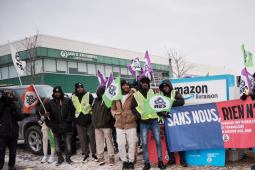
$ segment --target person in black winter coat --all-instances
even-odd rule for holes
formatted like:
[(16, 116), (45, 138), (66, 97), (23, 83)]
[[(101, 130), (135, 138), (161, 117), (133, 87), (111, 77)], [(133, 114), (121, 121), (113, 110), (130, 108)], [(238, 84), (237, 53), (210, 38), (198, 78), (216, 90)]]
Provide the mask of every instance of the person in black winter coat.
[(74, 110), (72, 108), (72, 101), (69, 99), (64, 97), (64, 94), (60, 86), (56, 86), (53, 90), (53, 96), (52, 94), (53, 99), (49, 101), (48, 105), (46, 109), (48, 112), (43, 115), (46, 117), (50, 116), (50, 121), (52, 121), (52, 131), (54, 135), (55, 145), (58, 158), (58, 163), (57, 161), (56, 166), (61, 165), (64, 160), (62, 156), (61, 143), (62, 137), (63, 137), (65, 145), (65, 149), (66, 161), (67, 163), (71, 164), (74, 162), (70, 160), (71, 154), (71, 134), (72, 130), (73, 114)]
[(15, 95), (14, 97), (14, 92), (13, 92), (9, 90), (3, 93), (0, 99), (0, 169), (2, 170), (3, 169), (5, 154), (6, 147), (8, 146), (9, 150), (9, 161), (8, 165), (10, 170), (16, 170), (15, 166), (14, 168), (16, 156), (17, 142), (19, 134), (19, 126), (17, 122), (23, 120), (24, 116), (21, 111), (19, 107), (14, 101)]
[[(164, 96), (171, 98), (171, 94), (172, 92), (175, 93), (174, 97), (174, 101), (172, 107), (183, 106), (185, 103), (183, 96), (177, 91), (172, 91), (174, 90), (172, 85), (170, 81), (167, 79), (166, 79), (162, 81), (159, 87), (160, 91), (162, 92)], [(176, 164), (175, 158), (174, 156), (174, 152), (170, 152), (169, 149), (168, 145), (167, 138), (166, 139), (165, 137), (167, 146), (168, 154), (170, 159), (166, 166), (168, 166)], [(187, 165), (185, 159), (185, 153), (184, 151), (180, 151), (179, 153), (180, 161), (181, 166), (186, 167)], [(161, 114), (169, 114), (165, 112)]]

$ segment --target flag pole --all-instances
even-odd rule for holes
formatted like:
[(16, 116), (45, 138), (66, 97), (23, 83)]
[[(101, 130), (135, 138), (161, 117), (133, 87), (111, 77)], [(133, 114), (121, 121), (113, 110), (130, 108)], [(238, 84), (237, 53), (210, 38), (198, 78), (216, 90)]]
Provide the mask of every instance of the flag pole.
[(21, 81), (19, 73), (18, 74), (18, 75), (21, 86), (23, 86)]
[(152, 73), (153, 77), (154, 85), (156, 89), (156, 83), (154, 75), (154, 73)]
[[(39, 95), (38, 94), (36, 89), (32, 83), (32, 85), (33, 87), (40, 102), (43, 107), (43, 108), (46, 114), (46, 112), (47, 112), (41, 100)], [(49, 116), (48, 119), (50, 120)]]
[(135, 75), (136, 81), (137, 83), (137, 71), (135, 71)]

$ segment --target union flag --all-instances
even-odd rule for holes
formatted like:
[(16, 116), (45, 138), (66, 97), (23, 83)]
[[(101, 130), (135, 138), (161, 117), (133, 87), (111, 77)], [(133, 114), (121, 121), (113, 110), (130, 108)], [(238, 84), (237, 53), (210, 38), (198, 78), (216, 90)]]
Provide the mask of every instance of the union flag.
[(33, 85), (32, 85), (28, 87), (26, 91), (22, 96), (21, 98), (23, 99), (24, 103), (23, 110), (24, 108), (25, 113), (27, 113), (28, 114), (32, 108), (36, 106), (39, 101), (39, 98)]

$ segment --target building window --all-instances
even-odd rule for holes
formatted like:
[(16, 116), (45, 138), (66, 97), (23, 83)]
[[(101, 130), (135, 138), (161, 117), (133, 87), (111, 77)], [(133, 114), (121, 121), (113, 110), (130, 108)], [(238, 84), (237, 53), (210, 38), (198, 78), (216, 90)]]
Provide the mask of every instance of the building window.
[(97, 71), (98, 69), (101, 73), (102, 74), (105, 76), (105, 72), (104, 65), (97, 65)]
[(1, 69), (2, 73), (2, 79), (8, 79), (9, 78), (9, 74), (8, 67), (4, 67)]
[(9, 66), (9, 78), (12, 78), (17, 77), (17, 72), (15, 67), (13, 66)]
[[(128, 72), (128, 76), (126, 77), (130, 78), (133, 78), (133, 76), (129, 70), (126, 72)], [(137, 73), (137, 75), (138, 75), (138, 74)]]
[(36, 60), (35, 62), (35, 66), (36, 74), (44, 72), (43, 71), (42, 67), (43, 69), (42, 60)]
[(96, 75), (96, 68), (95, 64), (88, 64), (88, 75)]
[(87, 64), (85, 63), (78, 63), (78, 74), (82, 74), (86, 75), (87, 73)]
[(68, 70), (69, 74), (78, 74), (78, 69), (77, 62), (68, 62)]
[(58, 60), (57, 61), (57, 73), (67, 73), (67, 62), (66, 61)]
[(1, 76), (2, 72), (1, 67), (0, 69), (0, 81), (2, 78), (2, 74)]
[(121, 77), (126, 78), (128, 77), (128, 73), (126, 72), (128, 72), (127, 68), (123, 67), (121, 67)]
[(112, 73), (112, 66), (110, 66), (106, 65), (105, 68), (105, 76), (108, 77), (109, 77), (110, 73), (111, 71)]
[(44, 61), (44, 68), (45, 72), (54, 72), (52, 73), (56, 72), (56, 60), (52, 60), (46, 59)]
[(120, 68), (118, 67), (113, 67), (113, 77), (118, 77), (120, 74)]

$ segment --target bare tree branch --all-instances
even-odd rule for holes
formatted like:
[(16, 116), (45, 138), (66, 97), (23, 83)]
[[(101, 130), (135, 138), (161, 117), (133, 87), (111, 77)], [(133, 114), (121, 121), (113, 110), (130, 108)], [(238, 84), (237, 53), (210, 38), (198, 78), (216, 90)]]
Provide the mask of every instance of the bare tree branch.
[(186, 66), (186, 54), (178, 53), (174, 50), (170, 48), (168, 51), (165, 47), (167, 54), (168, 58), (171, 60), (172, 70), (169, 72), (175, 76), (173, 77), (179, 78), (183, 78), (184, 74), (188, 72), (189, 70), (194, 68), (195, 67), (194, 65), (190, 65)]
[(44, 84), (43, 78), (44, 74), (44, 71), (43, 66), (38, 73), (39, 74), (35, 74), (37, 73), (37, 65), (35, 61), (36, 61), (37, 48), (37, 44), (38, 36), (39, 31), (37, 31), (35, 36), (34, 37), (29, 39), (27, 37), (24, 45), (23, 41), (22, 43), (26, 49), (28, 54), (29, 58), (26, 65), (26, 72), (29, 77), (30, 75), (31, 81), (28, 81), (27, 84), (35, 84), (37, 79), (42, 76), (41, 83), (39, 84)]

